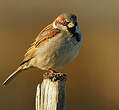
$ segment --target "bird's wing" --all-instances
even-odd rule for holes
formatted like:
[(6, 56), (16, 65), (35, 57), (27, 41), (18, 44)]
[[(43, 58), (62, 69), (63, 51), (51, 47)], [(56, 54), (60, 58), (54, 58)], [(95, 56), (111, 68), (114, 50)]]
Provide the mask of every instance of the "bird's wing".
[(42, 30), (37, 37), (34, 43), (32, 43), (30, 48), (28, 49), (22, 62), (20, 65), (22, 65), (30, 60), (35, 57), (35, 53), (39, 46), (43, 45), (45, 43), (51, 38), (53, 37), (61, 31), (57, 29), (54, 29), (51, 23), (50, 25), (49, 25)]

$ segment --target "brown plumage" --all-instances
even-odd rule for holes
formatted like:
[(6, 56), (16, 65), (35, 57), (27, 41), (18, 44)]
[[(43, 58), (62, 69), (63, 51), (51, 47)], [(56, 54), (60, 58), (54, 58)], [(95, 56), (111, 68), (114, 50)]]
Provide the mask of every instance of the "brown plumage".
[[(78, 54), (80, 49), (81, 41), (81, 34), (80, 29), (77, 24), (77, 20), (75, 15), (73, 14), (62, 14), (56, 18), (53, 23), (45, 27), (39, 34), (34, 43), (32, 43), (30, 48), (27, 51), (22, 62), (16, 71), (15, 71), (4, 81), (3, 85), (7, 85), (15, 76), (22, 71), (31, 67), (36, 67), (43, 70), (54, 70), (63, 68), (63, 67), (71, 62)], [(76, 39), (79, 38), (79, 40)]]

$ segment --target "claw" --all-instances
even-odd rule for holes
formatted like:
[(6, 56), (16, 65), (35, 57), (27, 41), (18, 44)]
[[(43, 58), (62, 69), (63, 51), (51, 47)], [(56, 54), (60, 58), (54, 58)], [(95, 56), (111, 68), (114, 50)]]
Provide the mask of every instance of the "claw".
[(58, 73), (56, 71), (50, 68), (48, 73), (51, 74)]

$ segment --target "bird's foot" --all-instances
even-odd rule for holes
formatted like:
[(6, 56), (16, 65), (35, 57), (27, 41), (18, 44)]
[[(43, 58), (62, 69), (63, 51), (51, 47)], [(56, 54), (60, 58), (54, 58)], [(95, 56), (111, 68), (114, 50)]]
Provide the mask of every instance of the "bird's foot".
[(61, 72), (56, 72), (55, 70), (51, 69), (49, 69), (48, 72), (43, 75), (45, 79), (49, 78), (50, 79), (53, 81), (61, 80), (66, 79), (66, 75)]
[(48, 73), (52, 75), (52, 74), (59, 73), (54, 70), (53, 69), (49, 69), (48, 72)]

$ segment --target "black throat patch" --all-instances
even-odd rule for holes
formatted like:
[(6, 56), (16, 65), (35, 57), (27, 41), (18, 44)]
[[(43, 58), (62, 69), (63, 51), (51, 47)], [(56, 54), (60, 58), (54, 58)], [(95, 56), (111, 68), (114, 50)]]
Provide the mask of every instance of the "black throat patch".
[(73, 37), (75, 37), (78, 43), (80, 40), (80, 34), (76, 32), (76, 26), (72, 27), (74, 28), (68, 28), (68, 31), (73, 34)]

